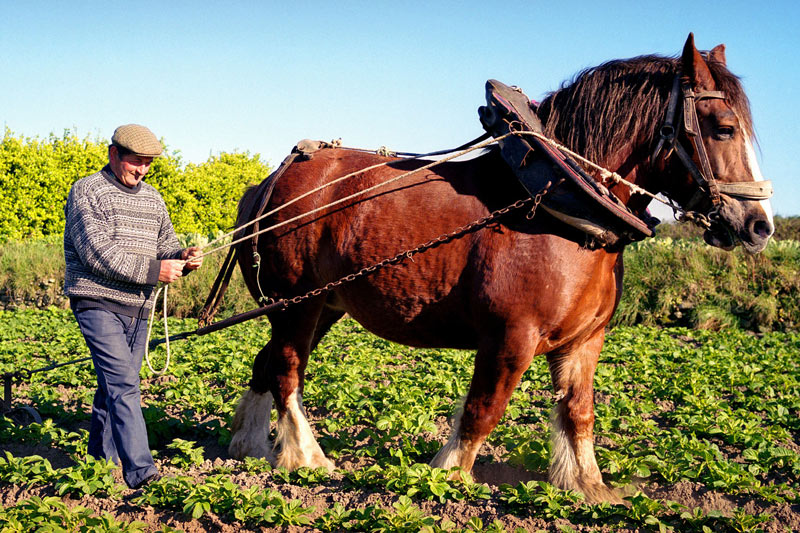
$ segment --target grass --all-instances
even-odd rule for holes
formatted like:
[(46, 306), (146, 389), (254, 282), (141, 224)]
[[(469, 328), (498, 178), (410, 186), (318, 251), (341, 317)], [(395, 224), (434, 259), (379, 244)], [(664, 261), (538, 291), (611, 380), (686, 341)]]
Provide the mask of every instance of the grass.
[[(63, 309), (69, 308), (68, 300), (63, 296), (63, 284), (65, 268), (62, 237), (50, 237), (0, 243), (0, 309), (4, 307), (10, 309), (54, 306)], [(168, 311), (169, 315), (180, 318), (196, 316), (203, 304), (225, 257), (225, 251), (205, 257), (202, 268), (171, 284)], [(225, 316), (251, 309), (255, 304), (241, 279), (241, 275), (237, 267), (233, 275), (219, 314)], [(183, 246), (203, 244), (207, 239), (190, 234), (180, 237)], [(158, 302), (159, 311), (162, 302)]]
[(763, 253), (753, 257), (739, 250), (730, 253), (710, 247), (699, 241), (658, 238), (634, 244), (625, 253), (625, 285), (621, 302), (612, 322), (613, 325), (632, 325), (637, 324), (693, 327), (718, 330), (728, 327), (739, 327), (758, 332), (775, 330), (792, 331), (800, 327), (800, 241), (772, 241)]
[(30, 305), (44, 306), (61, 303), (64, 273), (63, 242), (61, 236), (53, 236), (25, 241), (10, 241), (0, 245), (0, 298), (4, 301), (19, 303), (26, 302)]

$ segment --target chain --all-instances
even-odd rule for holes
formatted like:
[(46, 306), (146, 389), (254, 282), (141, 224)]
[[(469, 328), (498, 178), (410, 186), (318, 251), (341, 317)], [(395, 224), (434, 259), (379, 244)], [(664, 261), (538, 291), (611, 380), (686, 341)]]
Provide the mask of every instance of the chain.
[(680, 222), (690, 222), (703, 229), (710, 229), (712, 222), (715, 218), (714, 213), (710, 213), (708, 216), (698, 212), (690, 211), (684, 211), (678, 212), (677, 209), (675, 218)]
[(531, 220), (533, 219), (536, 213), (538, 207), (545, 195), (549, 192), (552, 182), (548, 181), (541, 191), (534, 196), (533, 201), (533, 205), (530, 211), (526, 215), (526, 219)]
[(416, 247), (401, 252), (392, 257), (363, 268), (357, 272), (349, 274), (337, 280), (298, 296), (279, 300), (275, 303), (283, 304), (283, 310), (292, 305), (300, 303), (308, 299), (322, 295), (340, 286), (371, 274), (388, 266), (400, 263), (405, 259), (411, 259), (413, 256), (482, 228), (486, 226), (508, 213), (521, 208), (533, 201), (534, 205), (527, 216), (531, 219), (547, 189), (546, 187), (535, 199), (528, 198), (519, 200), (510, 205), (495, 211), (470, 223), (448, 233), (443, 234)]

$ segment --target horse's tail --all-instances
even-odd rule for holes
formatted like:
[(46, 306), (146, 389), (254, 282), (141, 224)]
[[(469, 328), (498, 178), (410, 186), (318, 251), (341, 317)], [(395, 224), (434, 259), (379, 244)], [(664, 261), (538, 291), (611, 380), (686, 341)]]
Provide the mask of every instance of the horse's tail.
[[(239, 263), (248, 288), (253, 284), (250, 278), (254, 269), (250, 268), (256, 263), (256, 253), (243, 253), (249, 244), (253, 252), (257, 252), (257, 234), (252, 237), (231, 247), (216, 278), (204, 305), (198, 317), (198, 322), (201, 327), (210, 324), (217, 311), (237, 263)], [(263, 212), (270, 199), (275, 182), (287, 165), (282, 165), (277, 171), (272, 173), (258, 185), (248, 186), (238, 203), (233, 240), (238, 240), (247, 235), (258, 233), (258, 221), (243, 228), (247, 224), (260, 216)], [(256, 294), (251, 288), (251, 294), (258, 299)]]
[[(282, 168), (279, 168), (260, 183), (247, 188), (238, 203), (235, 226), (238, 230), (234, 233), (233, 240), (239, 240), (249, 235), (253, 236), (235, 245), (235, 254), (246, 279), (258, 260), (258, 246), (260, 223), (257, 219), (263, 215), (271, 197), (276, 180), (282, 172)], [(249, 284), (249, 279), (245, 281)]]
[[(254, 205), (258, 198), (258, 189), (267, 181), (273, 177), (274, 172), (260, 184), (248, 186), (243, 195), (238, 202), (237, 207), (237, 215), (234, 228), (239, 228), (243, 225), (248, 223), (253, 218)], [(247, 228), (241, 230), (237, 230), (233, 238), (236, 240), (242, 237), (247, 233)]]
[[(272, 188), (271, 186), (278, 171), (272, 173), (260, 183), (248, 186), (237, 204), (237, 217), (235, 223), (236, 228), (247, 223), (257, 216), (255, 212), (257, 201), (262, 198), (264, 193), (271, 195)], [(263, 199), (265, 204), (269, 199), (268, 197)]]

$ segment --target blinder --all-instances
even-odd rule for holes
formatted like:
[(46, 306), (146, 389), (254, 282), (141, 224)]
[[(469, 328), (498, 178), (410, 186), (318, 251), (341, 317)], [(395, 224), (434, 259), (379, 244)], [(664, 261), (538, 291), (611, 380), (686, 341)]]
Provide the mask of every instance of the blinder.
[[(695, 92), (688, 77), (677, 74), (674, 80), (667, 109), (665, 121), (659, 131), (660, 139), (651, 157), (651, 163), (655, 164), (662, 153), (665, 161), (675, 152), (698, 186), (698, 190), (688, 203), (683, 207), (687, 210), (692, 210), (706, 198), (712, 203), (711, 213), (717, 211), (721, 205), (721, 194), (745, 200), (765, 200), (770, 198), (773, 192), (771, 181), (720, 183), (715, 178), (702, 137), (696, 108), (697, 102), (706, 99), (726, 99), (723, 91), (705, 91)], [(682, 125), (700, 165), (698, 165), (679, 140), (677, 133)], [(678, 114), (677, 110), (679, 100), (683, 102), (682, 114)]]

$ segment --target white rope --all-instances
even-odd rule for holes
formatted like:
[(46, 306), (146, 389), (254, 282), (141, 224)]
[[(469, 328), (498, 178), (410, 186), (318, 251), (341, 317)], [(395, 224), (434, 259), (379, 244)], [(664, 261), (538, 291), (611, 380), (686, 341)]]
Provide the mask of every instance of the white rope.
[(585, 164), (597, 170), (601, 173), (602, 180), (610, 179), (615, 182), (626, 185), (632, 192), (648, 196), (669, 207), (676, 213), (682, 211), (670, 202), (663, 200), (656, 195), (623, 178), (618, 174), (594, 163), (566, 147), (547, 137), (537, 132), (525, 131), (520, 131), (515, 133), (533, 136), (545, 142)]
[[(244, 241), (248, 240), (255, 236), (268, 232), (352, 199), (392, 183), (413, 174), (462, 156), (472, 151), (485, 147), (516, 133), (510, 132), (500, 137), (487, 140), (411, 171), (402, 174), (386, 181), (373, 186), (296, 216), (292, 218), (213, 249), (193, 258), (196, 259), (201, 258)], [(204, 248), (260, 220), (269, 216), (309, 195), (319, 191), (336, 183), (379, 167), (384, 166), (395, 161), (388, 161), (356, 171), (311, 190), (296, 198), (275, 208), (271, 211), (239, 227), (235, 230), (207, 244)]]
[[(365, 194), (411, 175), (457, 158), (500, 141), (512, 135), (528, 135), (536, 137), (556, 148), (570, 155), (585, 164), (600, 171), (603, 181), (610, 179), (617, 183), (623, 184), (636, 193), (646, 195), (668, 206), (677, 214), (682, 211), (670, 202), (665, 201), (635, 184), (624, 179), (615, 172), (610, 171), (598, 165), (551, 139), (539, 133), (530, 131), (512, 131), (499, 137), (492, 138), (410, 171), (383, 182), (284, 221), (214, 248), (193, 258), (199, 259), (230, 247), (258, 235), (272, 231), (301, 219)], [(219, 242), (233, 235), (237, 232), (258, 222), (319, 191), (353, 177), (395, 162), (390, 160), (363, 168), (326, 183), (284, 203), (225, 234), (220, 236), (204, 245), (200, 249), (206, 249)], [(333, 147), (339, 147), (334, 142)]]
[[(233, 230), (218, 237), (204, 245), (203, 248), (207, 248), (219, 242), (241, 230), (252, 225), (261, 220), (299, 201), (308, 196), (335, 184), (355, 176), (386, 165), (394, 161), (387, 161), (367, 167), (343, 176), (311, 190), (285, 203), (278, 206), (272, 210), (238, 227)], [(218, 247), (202, 255), (204, 256), (215, 252), (226, 247), (230, 246), (235, 243), (232, 243)]]
[[(421, 171), (425, 170), (498, 142), (512, 135), (528, 135), (533, 136), (568, 154), (583, 163), (600, 171), (603, 181), (607, 178), (627, 186), (635, 193), (644, 194), (672, 208), (676, 215), (683, 211), (671, 202), (667, 202), (633, 183), (627, 181), (617, 174), (598, 165), (551, 139), (537, 132), (527, 131), (512, 131), (499, 137), (489, 139), (443, 158), (370, 187), (254, 233), (220, 246), (193, 258), (198, 259), (252, 238), (256, 235), (268, 232), (357, 197)], [(167, 284), (157, 290), (150, 316), (145, 357), (148, 368), (156, 375), (162, 375), (168, 368), (171, 356), (167, 321)], [(164, 293), (163, 312), (167, 356), (164, 368), (158, 371), (153, 368), (149, 356), (149, 343), (157, 300), (163, 288)], [(215, 239), (201, 248), (206, 248), (267, 217), (315, 193), (342, 181), (394, 162), (393, 160), (373, 165), (348, 174), (313, 189), (293, 199)]]
[[(156, 375), (162, 375), (168, 368), (171, 356), (167, 320), (167, 300), (168, 286), (164, 285), (157, 290), (148, 325), (147, 343), (145, 347), (145, 358), (148, 368)], [(257, 235), (271, 231), (305, 217), (392, 183), (410, 175), (462, 156), (475, 150), (483, 148), (513, 134), (509, 133), (495, 139), (490, 139), (408, 172), (391, 179), (297, 216), (293, 218), (215, 248), (192, 258), (196, 260), (249, 239)], [(163, 311), (167, 358), (163, 369), (156, 371), (151, 364), (149, 356), (149, 344), (157, 300), (163, 288), (164, 294)], [(206, 248), (261, 220), (308, 196), (342, 181), (380, 167), (385, 166), (395, 161), (392, 160), (373, 165), (348, 174), (309, 191), (285, 203), (228, 233), (221, 236), (208, 243), (201, 248)], [(338, 147), (342, 144), (340, 140), (331, 144), (334, 147)]]
[[(169, 366), (171, 353), (170, 348), (167, 318), (167, 304), (168, 284), (158, 288), (149, 317), (147, 337), (145, 347), (145, 357), (146, 363), (150, 371), (155, 375), (161, 375), (165, 373)], [(161, 370), (157, 371), (153, 368), (149, 355), (149, 343), (152, 331), (153, 322), (158, 298), (161, 292), (163, 288), (163, 312), (164, 332), (166, 348), (166, 361), (164, 366)]]

